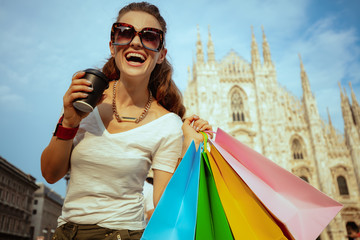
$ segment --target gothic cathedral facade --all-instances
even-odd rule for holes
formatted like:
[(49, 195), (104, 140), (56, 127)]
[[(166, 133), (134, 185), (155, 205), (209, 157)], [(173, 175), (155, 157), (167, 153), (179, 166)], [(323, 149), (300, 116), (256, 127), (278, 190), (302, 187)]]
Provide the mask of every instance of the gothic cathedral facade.
[(311, 90), (308, 77), (300, 56), (300, 73), (303, 95), (301, 101), (278, 84), (276, 70), (271, 57), (269, 45), (263, 29), (263, 61), (261, 61), (257, 43), (253, 31), (251, 38), (251, 63), (245, 60), (235, 52), (231, 51), (220, 61), (216, 61), (214, 47), (209, 29), (207, 48), (207, 58), (205, 62), (203, 49), (199, 31), (196, 44), (196, 56), (191, 71), (189, 66), (188, 84), (184, 94), (184, 100), (188, 115), (194, 113), (209, 121), (215, 128), (219, 127), (239, 140), (312, 185), (345, 206), (322, 233), (318, 239), (325, 240), (343, 239), (346, 234), (346, 224), (353, 223), (360, 224), (360, 107), (353, 90), (351, 88), (351, 102), (345, 91), (342, 90), (340, 84), (341, 105), (344, 122), (344, 134), (339, 133), (332, 125), (330, 115), (327, 123), (320, 117), (315, 98)]

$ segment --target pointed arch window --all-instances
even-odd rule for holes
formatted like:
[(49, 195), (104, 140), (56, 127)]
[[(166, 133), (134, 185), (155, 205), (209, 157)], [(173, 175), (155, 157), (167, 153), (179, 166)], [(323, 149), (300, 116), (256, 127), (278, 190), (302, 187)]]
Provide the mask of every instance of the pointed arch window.
[(344, 176), (338, 176), (337, 179), (338, 186), (340, 194), (341, 195), (349, 195), (348, 186), (347, 187), (347, 182)]
[(298, 140), (300, 139), (294, 139), (292, 143), (291, 151), (292, 150), (293, 159), (297, 160), (299, 159), (301, 159), (299, 160), (304, 159), (304, 152), (303, 147), (300, 141)]
[(245, 122), (244, 105), (244, 103), (241, 94), (239, 90), (236, 90), (232, 93), (231, 98), (231, 108), (233, 120), (235, 122)]

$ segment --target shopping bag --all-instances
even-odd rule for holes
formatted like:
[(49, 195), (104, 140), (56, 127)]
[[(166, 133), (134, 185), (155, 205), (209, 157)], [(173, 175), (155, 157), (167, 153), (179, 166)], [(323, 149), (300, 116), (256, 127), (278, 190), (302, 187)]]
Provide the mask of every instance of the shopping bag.
[(255, 151), (243, 144), (220, 129), (217, 129), (215, 142), (211, 142), (214, 146), (238, 174), (270, 212), (285, 225), (295, 239), (302, 240), (315, 239), (323, 230), (342, 208), (341, 204), (335, 201), (298, 177), (289, 172)]
[[(203, 151), (201, 154), (200, 171), (199, 190), (197, 216), (196, 231), (195, 240), (232, 240), (234, 239), (231, 232), (226, 216), (219, 197), (211, 170), (208, 158), (206, 152)], [(206, 149), (206, 142), (207, 138), (205, 135), (205, 142), (204, 149)]]
[(230, 226), (235, 240), (236, 239), (273, 240), (287, 239), (278, 225), (272, 216), (257, 198), (251, 190), (241, 179), (233, 169), (227, 163), (216, 149), (212, 145), (210, 154), (208, 154), (209, 160), (214, 177), (217, 189)]
[(200, 156), (202, 145), (201, 143), (198, 151), (196, 151), (194, 142), (192, 142), (177, 169), (170, 180), (146, 228), (141, 239), (146, 240), (151, 240), (164, 239), (168, 240), (187, 239), (194, 239), (195, 235), (195, 231), (197, 210), (199, 180)]

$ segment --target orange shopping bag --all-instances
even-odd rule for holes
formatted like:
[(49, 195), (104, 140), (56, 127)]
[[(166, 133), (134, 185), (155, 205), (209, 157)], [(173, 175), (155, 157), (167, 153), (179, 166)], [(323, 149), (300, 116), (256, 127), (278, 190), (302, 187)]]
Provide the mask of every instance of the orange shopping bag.
[(288, 239), (284, 234), (271, 215), (252, 192), (250, 188), (246, 185), (232, 168), (231, 168), (213, 145), (211, 145), (211, 151), (207, 153), (218, 192), (225, 212), (234, 237), (234, 239), (275, 240)]

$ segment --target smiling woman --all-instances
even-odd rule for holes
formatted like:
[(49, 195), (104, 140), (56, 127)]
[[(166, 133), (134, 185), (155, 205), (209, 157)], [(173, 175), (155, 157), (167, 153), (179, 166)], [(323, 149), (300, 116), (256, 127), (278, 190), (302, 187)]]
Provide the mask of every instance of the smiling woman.
[(52, 239), (140, 239), (145, 227), (143, 185), (150, 168), (153, 170), (153, 201), (156, 206), (167, 184), (192, 140), (198, 147), (204, 136), (198, 131), (213, 130), (209, 123), (196, 116), (191, 116), (182, 121), (185, 111), (181, 94), (172, 79), (172, 68), (166, 58), (167, 51), (165, 44), (166, 24), (157, 7), (146, 2), (129, 4), (120, 10), (117, 20), (112, 26), (109, 47), (112, 55), (101, 70), (111, 81), (101, 100), (91, 113), (85, 113), (75, 109), (73, 105), (74, 100), (85, 97), (94, 90), (90, 82), (85, 79), (82, 71), (73, 76), (71, 85), (63, 98), (63, 115), (49, 144), (43, 152), (41, 159), (41, 167), (44, 178), (50, 183), (58, 182), (70, 170), (70, 179), (62, 213), (58, 220), (58, 227)]

